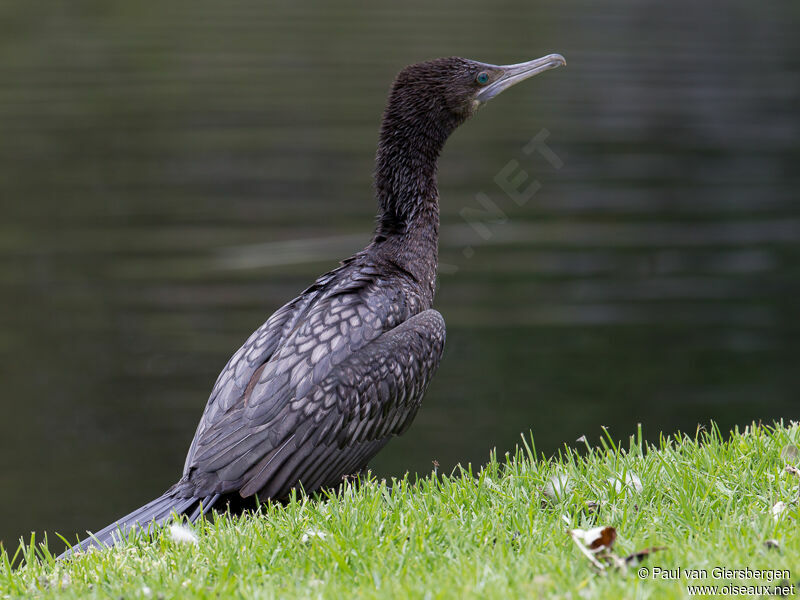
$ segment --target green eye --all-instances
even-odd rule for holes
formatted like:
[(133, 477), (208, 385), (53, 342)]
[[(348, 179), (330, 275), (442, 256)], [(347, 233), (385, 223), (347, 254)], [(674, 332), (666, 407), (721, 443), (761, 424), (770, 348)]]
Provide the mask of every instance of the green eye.
[(484, 71), (482, 71), (476, 76), (476, 80), (478, 84), (484, 85), (489, 82), (489, 78), (490, 78), (488, 73)]

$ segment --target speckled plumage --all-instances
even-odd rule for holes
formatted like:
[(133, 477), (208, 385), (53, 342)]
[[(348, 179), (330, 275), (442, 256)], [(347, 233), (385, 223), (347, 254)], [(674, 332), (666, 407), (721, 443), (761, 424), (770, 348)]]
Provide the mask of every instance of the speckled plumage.
[(66, 553), (92, 545), (113, 543), (116, 529), (127, 530), (136, 523), (165, 522), (173, 512), (184, 513), (193, 521), (212, 506), (237, 497), (284, 498), (299, 484), (308, 492), (339, 483), (343, 476), (360, 471), (391, 438), (404, 432), (415, 417), (427, 387), (440, 361), (445, 341), (444, 318), (432, 308), (436, 272), (439, 219), (436, 161), (449, 134), (476, 110), (479, 85), (475, 74), (489, 69), (491, 81), (498, 81), (504, 69), (453, 57), (413, 65), (400, 72), (393, 85), (384, 115), (376, 161), (375, 187), (379, 210), (375, 234), (369, 246), (320, 278), (296, 298), (275, 312), (233, 355), (217, 379), (187, 455), (182, 478), (163, 495), (95, 534)]
[(387, 271), (368, 249), (325, 276), (276, 313), (244, 343), (219, 376), (187, 456), (183, 477), (175, 487), (176, 496), (196, 497), (237, 492), (243, 497), (282, 498), (299, 482), (309, 491), (340, 482), (343, 475), (359, 471), (391, 436), (402, 433), (416, 414), (424, 391), (441, 358), (445, 334), (443, 318), (430, 307), (418, 283), (404, 273)]

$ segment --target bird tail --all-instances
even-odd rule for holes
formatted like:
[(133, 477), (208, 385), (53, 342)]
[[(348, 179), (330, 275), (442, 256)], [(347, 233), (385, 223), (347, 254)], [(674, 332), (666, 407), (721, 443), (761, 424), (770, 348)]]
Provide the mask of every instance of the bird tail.
[(166, 493), (95, 533), (88, 532), (89, 536), (60, 555), (57, 559), (64, 559), (77, 552), (84, 551), (91, 547), (112, 546), (124, 539), (135, 528), (147, 529), (150, 524), (161, 525), (172, 519), (174, 515), (187, 515), (189, 522), (194, 522), (209, 511), (219, 498), (220, 494), (211, 495), (201, 498), (193, 497), (185, 498), (177, 497), (176, 492), (172, 488)]

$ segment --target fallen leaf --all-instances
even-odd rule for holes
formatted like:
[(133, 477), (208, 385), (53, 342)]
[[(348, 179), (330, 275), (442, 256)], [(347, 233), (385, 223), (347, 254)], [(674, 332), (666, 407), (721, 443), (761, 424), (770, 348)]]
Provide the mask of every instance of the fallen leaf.
[(646, 558), (651, 554), (667, 549), (666, 547), (660, 546), (658, 547), (651, 547), (636, 551), (630, 554), (624, 558), (624, 562), (628, 564), (641, 562), (644, 558)]
[(617, 537), (616, 528), (609, 526), (600, 526), (588, 530), (574, 529), (569, 531), (570, 535), (575, 539), (580, 541), (590, 550), (595, 554), (606, 549), (610, 549)]
[(589, 530), (587, 538), (594, 533), (596, 537), (589, 544), (590, 549), (598, 551), (609, 548), (612, 546), (617, 536), (616, 529), (609, 526), (601, 528), (594, 528), (593, 530)]

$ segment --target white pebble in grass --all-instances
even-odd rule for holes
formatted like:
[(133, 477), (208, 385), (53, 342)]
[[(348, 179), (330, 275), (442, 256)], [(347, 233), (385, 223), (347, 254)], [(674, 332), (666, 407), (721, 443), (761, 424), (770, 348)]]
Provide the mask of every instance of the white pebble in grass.
[(171, 540), (178, 543), (185, 543), (198, 544), (198, 538), (191, 529), (185, 526), (177, 524), (173, 524), (169, 527)]
[(622, 492), (624, 486), (638, 493), (642, 493), (643, 487), (640, 477), (631, 471), (628, 471), (625, 475), (624, 479), (620, 476), (612, 477), (608, 478), (608, 482), (613, 486), (615, 491), (618, 493)]
[(301, 543), (306, 543), (310, 541), (314, 537), (324, 540), (327, 534), (322, 531), (310, 529), (305, 532), (301, 538)]
[(775, 520), (779, 520), (783, 512), (786, 510), (787, 506), (783, 501), (779, 501), (772, 507), (771, 511), (773, 516)]
[(573, 484), (566, 474), (562, 473), (558, 473), (551, 477), (545, 486), (543, 492), (548, 499), (552, 501), (558, 501), (563, 499), (572, 492)]

